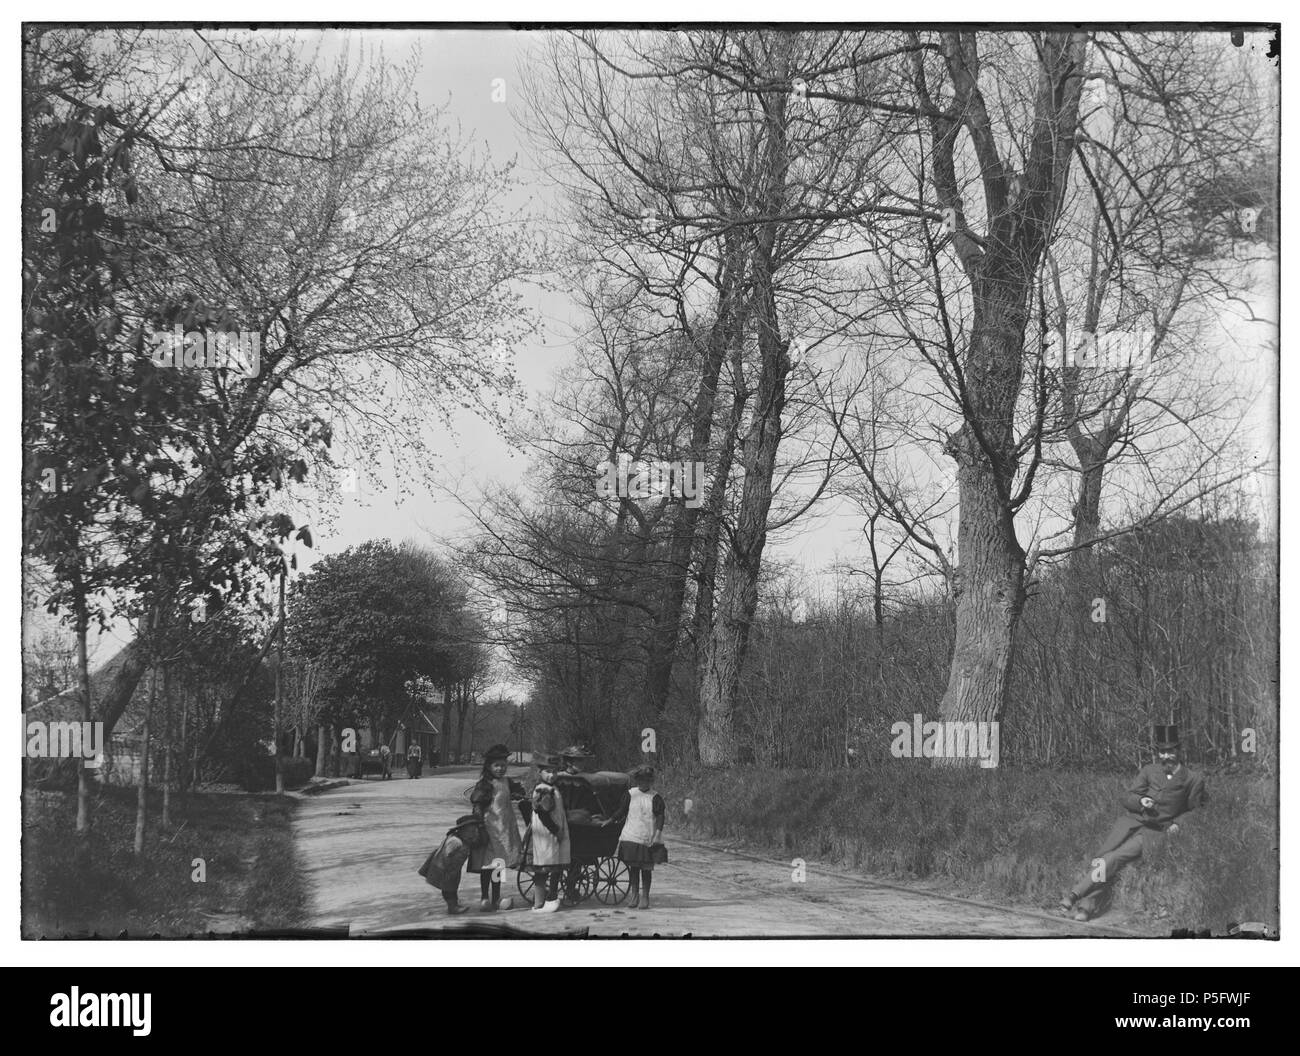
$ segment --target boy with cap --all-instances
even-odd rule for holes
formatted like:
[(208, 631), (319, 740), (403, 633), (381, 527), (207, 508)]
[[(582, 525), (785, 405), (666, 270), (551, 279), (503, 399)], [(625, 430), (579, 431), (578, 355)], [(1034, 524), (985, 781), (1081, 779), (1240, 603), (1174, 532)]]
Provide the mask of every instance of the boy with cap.
[(468, 907), (459, 905), (458, 894), (461, 872), (472, 849), (486, 843), (486, 836), (481, 818), (471, 814), (459, 817), (456, 825), (449, 829), (441, 844), (426, 860), (419, 872), (430, 885), (440, 889), (449, 915), (456, 915), (465, 912)]
[(1143, 767), (1128, 787), (1120, 802), (1127, 812), (1115, 821), (1087, 875), (1062, 898), (1058, 908), (1063, 915), (1071, 915), (1075, 920), (1086, 921), (1104, 910), (1109, 903), (1114, 881), (1125, 866), (1140, 859), (1149, 841), (1161, 833), (1177, 834), (1180, 830), (1176, 819), (1189, 811), (1205, 805), (1208, 795), (1203, 777), (1188, 770), (1180, 761), (1180, 744), (1176, 725), (1158, 725), (1153, 728), (1156, 761)]

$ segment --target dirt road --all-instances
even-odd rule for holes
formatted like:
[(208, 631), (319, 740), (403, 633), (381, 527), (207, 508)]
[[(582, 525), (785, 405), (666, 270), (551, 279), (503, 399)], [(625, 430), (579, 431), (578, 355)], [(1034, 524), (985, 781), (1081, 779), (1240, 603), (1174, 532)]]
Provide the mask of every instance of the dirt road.
[[(1101, 936), (1123, 934), (1116, 929), (911, 890), (820, 867), (809, 867), (804, 883), (793, 882), (790, 864), (666, 835), (671, 862), (655, 870), (651, 911), (605, 906), (594, 899), (550, 915), (533, 914), (527, 907), (485, 914), (475, 909), (456, 917), (446, 917), (441, 897), (416, 873), (423, 860), (459, 815), (469, 812), (467, 794), (478, 768), (458, 768), (411, 780), (395, 775), (392, 781), (367, 780), (303, 799), (294, 823), (297, 848), (314, 893), (311, 926), (354, 936), (418, 937), (423, 934), (483, 933), (533, 935), (749, 937), (1028, 937)], [(465, 876), (460, 891), (462, 904), (478, 907), (478, 876)], [(507, 873), (503, 892), (518, 897), (514, 872)]]

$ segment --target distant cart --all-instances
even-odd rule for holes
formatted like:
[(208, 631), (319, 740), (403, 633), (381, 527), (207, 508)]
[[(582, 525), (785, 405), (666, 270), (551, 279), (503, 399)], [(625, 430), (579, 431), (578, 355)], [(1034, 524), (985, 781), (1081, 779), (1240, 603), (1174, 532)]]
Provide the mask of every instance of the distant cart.
[[(565, 804), (569, 827), (572, 863), (565, 869), (561, 879), (561, 900), (566, 905), (575, 905), (593, 897), (607, 905), (619, 905), (626, 899), (630, 889), (630, 878), (626, 865), (616, 857), (622, 825), (604, 826), (603, 821), (614, 813), (630, 785), (630, 778), (625, 772), (601, 772), (559, 775), (555, 783)], [(526, 833), (524, 861), (518, 872), (518, 887), (521, 894), (531, 902), (536, 879), (531, 854), (531, 833)]]

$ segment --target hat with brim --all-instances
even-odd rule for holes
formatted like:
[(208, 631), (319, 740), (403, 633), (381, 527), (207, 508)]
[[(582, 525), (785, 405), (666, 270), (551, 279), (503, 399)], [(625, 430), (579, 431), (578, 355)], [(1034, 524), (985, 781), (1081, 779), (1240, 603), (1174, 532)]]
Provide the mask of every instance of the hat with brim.
[(1154, 725), (1152, 736), (1153, 742), (1157, 751), (1177, 749), (1180, 745), (1178, 728), (1176, 724), (1167, 724), (1165, 725)]
[(484, 824), (482, 820), (478, 815), (470, 814), (458, 818), (456, 824), (451, 828), (454, 831)]
[(559, 756), (553, 753), (546, 752), (534, 751), (532, 758), (532, 763), (540, 769), (544, 768), (549, 769), (559, 769), (561, 766), (561, 760)]
[(488, 764), (499, 760), (508, 759), (511, 753), (508, 747), (503, 744), (495, 744), (487, 749), (484, 754), (484, 763)]
[(653, 779), (655, 775), (654, 767), (643, 764), (635, 767), (630, 773), (630, 777), (634, 782), (638, 782), (644, 779)]

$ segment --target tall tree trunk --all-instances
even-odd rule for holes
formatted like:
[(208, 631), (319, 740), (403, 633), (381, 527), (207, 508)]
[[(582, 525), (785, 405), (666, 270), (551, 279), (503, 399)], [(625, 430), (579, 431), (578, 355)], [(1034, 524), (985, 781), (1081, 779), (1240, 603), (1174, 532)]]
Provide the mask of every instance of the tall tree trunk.
[[(82, 701), (82, 717), (84, 721), (92, 721), (92, 707), (87, 645), (88, 619), (84, 597), (78, 596), (76, 618), (77, 661), (79, 685)], [(77, 803), (76, 832), (80, 835), (87, 835), (91, 828), (90, 791), (90, 777), (85, 758), (77, 760)], [(101, 743), (106, 753), (108, 737), (107, 726)]]
[[(947, 450), (957, 463), (959, 503), (958, 566), (955, 574), (956, 632), (948, 684), (939, 707), (943, 721), (1000, 722), (1005, 704), (1016, 629), (1025, 601), (1025, 554), (1016, 537), (1009, 492), (1016, 477), (1015, 442), (1012, 424), (1019, 387), (1029, 276), (1001, 276), (976, 284), (976, 304), (966, 378), (972, 378), (971, 399), (979, 414), (976, 419), (984, 443), (969, 419), (948, 439)], [(949, 765), (978, 765), (973, 753), (969, 758), (938, 760)]]
[(452, 699), (453, 685), (449, 683), (443, 686), (443, 692), (441, 712), (441, 728), (439, 736), (439, 760), (443, 766), (451, 762), (453, 745), (452, 728), (453, 703)]
[(759, 337), (762, 365), (753, 420), (745, 441), (744, 460), (745, 474), (736, 530), (728, 547), (716, 618), (706, 646), (700, 678), (701, 719), (698, 738), (700, 761), (710, 767), (724, 766), (735, 757), (734, 714), (750, 628), (757, 605), (759, 577), (767, 530), (767, 518), (772, 498), (772, 481), (781, 435), (786, 376), (789, 366), (787, 346), (777, 334), (775, 308), (769, 283), (764, 292), (770, 303), (760, 323)]
[(325, 776), (328, 748), (326, 739), (327, 733), (327, 726), (318, 723), (317, 730), (317, 744), (316, 761), (314, 771), (315, 776), (320, 777)]
[(462, 683), (458, 688), (457, 695), (457, 720), (456, 759), (458, 763), (464, 761), (466, 719), (469, 712), (470, 702), (468, 686)]
[(180, 762), (178, 778), (179, 789), (182, 793), (189, 787), (191, 775), (191, 764), (189, 756), (188, 727), (189, 694), (183, 690), (180, 696), (180, 706), (179, 756)]
[(274, 728), (274, 746), (275, 790), (277, 795), (284, 795), (284, 780), (280, 741), (283, 703), (282, 702), (285, 642), (285, 586), (286, 570), (282, 568), (279, 587), (279, 630), (277, 664), (275, 678)]
[[(712, 434), (719, 378), (729, 349), (737, 345), (743, 332), (742, 291), (744, 260), (740, 233), (733, 228), (725, 237), (725, 261), (720, 283), (717, 316), (709, 332), (702, 369), (692, 413), (691, 459), (698, 464), (706, 463)], [(657, 717), (663, 714), (670, 689), (687, 582), (701, 506), (682, 506), (673, 526), (661, 605), (656, 613), (652, 632), (644, 696), (646, 714)]]
[[(700, 761), (708, 767), (726, 766), (735, 754), (734, 715), (750, 628), (758, 600), (758, 583), (772, 497), (772, 482), (782, 428), (786, 377), (791, 365), (788, 353), (790, 342), (781, 337), (775, 291), (774, 256), (778, 224), (773, 220), (760, 225), (754, 236), (752, 295), (761, 367), (751, 422), (744, 444), (744, 481), (735, 534), (728, 547), (717, 617), (707, 643), (700, 678), (701, 719), (698, 738)], [(779, 216), (785, 207), (787, 167), (786, 98), (779, 95), (765, 103), (764, 182), (760, 204), (763, 216)], [(788, 52), (779, 62), (788, 67)], [(789, 71), (778, 67), (778, 77)]]
[(164, 831), (171, 828), (171, 789), (173, 773), (172, 717), (170, 685), (170, 667), (164, 667), (163, 676), (163, 726), (164, 748), (164, 769), (162, 785), (162, 798), (161, 827)]
[(142, 732), (140, 769), (138, 783), (137, 806), (133, 848), (136, 855), (143, 854), (146, 832), (147, 810), (147, 796), (149, 776), (150, 724), (157, 693), (158, 674), (156, 666), (151, 673)]
[(694, 640), (698, 666), (712, 631), (717, 570), (727, 483), (730, 477), (739, 432), (748, 398), (741, 376), (739, 359), (736, 355), (736, 390), (726, 430), (719, 449), (718, 462), (708, 499), (700, 537), (694, 622)]
[[(1074, 147), (1087, 43), (1082, 32), (1044, 34), (1038, 47), (1033, 133), (1020, 175), (1012, 173), (997, 152), (997, 137), (978, 86), (979, 60), (975, 33), (943, 32), (941, 46), (955, 104), (946, 112), (932, 104), (921, 59), (914, 59), (919, 97), (927, 107), (931, 150), (930, 172), (939, 202), (952, 209), (956, 220), (952, 244), (971, 283), (972, 319), (967, 346), (960, 358), (962, 427), (949, 436), (947, 450), (957, 463), (959, 568), (955, 571), (956, 633), (948, 683), (939, 706), (944, 721), (1001, 722), (1017, 627), (1025, 599), (1025, 556), (1015, 534), (1017, 460), (1016, 419), (1024, 366), (1024, 343), (1030, 299), (1061, 203)], [(955, 145), (964, 130), (979, 157), (989, 227), (981, 244), (966, 227), (954, 160)], [(979, 759), (941, 760), (974, 766)]]

